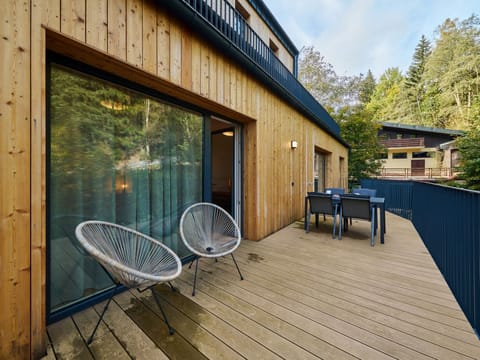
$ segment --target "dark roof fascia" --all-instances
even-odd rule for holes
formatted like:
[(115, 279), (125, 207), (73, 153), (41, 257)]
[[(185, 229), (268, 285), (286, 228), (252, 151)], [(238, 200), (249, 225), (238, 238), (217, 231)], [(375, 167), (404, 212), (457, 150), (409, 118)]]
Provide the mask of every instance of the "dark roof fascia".
[(295, 98), (291, 93), (275, 80), (270, 75), (251, 59), (247, 55), (207, 21), (200, 16), (190, 7), (182, 1), (157, 1), (162, 5), (168, 8), (187, 23), (191, 25), (214, 44), (220, 48), (226, 55), (252, 72), (257, 78), (266, 84), (280, 96), (309, 118), (313, 122), (332, 136), (344, 146), (350, 149), (350, 145), (340, 136), (340, 132), (336, 133), (322, 121), (320, 115), (330, 118), (336, 124), (328, 112), (320, 105), (323, 114), (316, 114), (312, 112), (300, 101)]
[(280, 39), (282, 43), (293, 57), (298, 56), (299, 52), (295, 45), (283, 29), (274, 16), (263, 1), (264, 0), (247, 0), (248, 2), (255, 10), (260, 16), (264, 22), (268, 25), (272, 32)]
[(383, 122), (381, 124), (383, 128), (398, 129), (419, 132), (435, 134), (439, 134), (453, 136), (461, 136), (465, 134), (465, 132), (460, 130), (446, 129), (438, 128), (426, 127), (415, 125), (411, 125), (396, 123)]

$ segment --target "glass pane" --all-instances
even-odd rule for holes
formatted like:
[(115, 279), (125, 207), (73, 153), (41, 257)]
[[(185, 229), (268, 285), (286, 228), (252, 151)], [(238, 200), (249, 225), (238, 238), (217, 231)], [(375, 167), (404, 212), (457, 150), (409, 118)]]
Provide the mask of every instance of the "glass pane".
[(182, 212), (188, 205), (202, 200), (202, 158), (203, 120), (202, 116), (84, 74), (78, 73), (51, 63), (49, 102), (49, 183), (48, 192), (49, 234), (50, 310), (53, 311), (110, 287), (112, 283), (101, 267), (80, 251), (74, 233), (76, 225), (86, 219), (106, 220), (136, 229), (161, 241), (183, 257), (189, 254), (178, 235), (178, 222)]

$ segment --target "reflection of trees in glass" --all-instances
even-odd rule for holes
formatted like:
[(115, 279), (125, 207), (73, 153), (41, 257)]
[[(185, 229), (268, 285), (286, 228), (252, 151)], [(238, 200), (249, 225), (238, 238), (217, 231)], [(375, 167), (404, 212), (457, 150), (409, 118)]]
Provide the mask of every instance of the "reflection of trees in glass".
[(53, 66), (51, 86), (51, 135), (54, 140), (51, 144), (51, 156), (52, 170), (65, 174), (80, 172), (84, 169), (96, 169), (102, 172), (107, 168), (111, 169), (115, 165), (130, 163), (142, 160), (153, 162), (167, 156), (175, 156), (179, 162), (198, 163), (201, 159), (202, 122), (200, 117), (178, 108), (149, 99), (139, 94), (115, 87), (109, 84)]
[[(70, 206), (73, 212), (97, 211), (101, 208), (107, 218), (113, 216), (118, 207), (115, 203), (115, 192), (120, 189), (132, 191), (131, 185), (127, 184), (127, 180), (141, 175), (132, 173), (150, 169), (166, 174), (154, 177), (163, 183), (167, 181), (172, 191), (183, 184), (182, 176), (197, 178), (201, 172), (203, 119), (200, 115), (188, 112), (183, 109), (148, 98), (143, 95), (52, 64), (51, 70), (50, 109), (50, 153), (51, 185), (58, 191), (52, 194), (52, 200), (57, 202), (60, 207)], [(189, 194), (199, 194), (196, 185)], [(140, 199), (138, 194), (132, 194), (132, 199)], [(180, 171), (173, 168), (179, 166), (185, 169)], [(147, 172), (142, 176), (149, 176)]]

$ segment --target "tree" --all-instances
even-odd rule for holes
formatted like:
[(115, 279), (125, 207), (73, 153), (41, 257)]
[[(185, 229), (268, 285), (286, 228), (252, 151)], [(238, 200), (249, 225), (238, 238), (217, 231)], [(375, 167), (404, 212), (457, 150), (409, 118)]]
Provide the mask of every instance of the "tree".
[(472, 128), (464, 137), (457, 139), (457, 141), (461, 155), (462, 161), (461, 168), (463, 172), (462, 177), (466, 182), (467, 187), (474, 190), (480, 190), (480, 127)]
[(412, 88), (416, 90), (420, 83), (424, 72), (426, 63), (428, 58), (431, 53), (431, 44), (423, 34), (418, 44), (415, 49), (412, 61), (406, 76), (405, 83), (406, 87), (411, 89)]
[(375, 90), (376, 85), (376, 81), (371, 71), (372, 70), (368, 70), (367, 74), (364, 78), (360, 80), (359, 84), (358, 99), (360, 103), (364, 105), (370, 102), (372, 96)]
[(358, 184), (361, 179), (371, 177), (378, 174), (381, 164), (380, 158), (385, 149), (379, 142), (377, 134), (380, 126), (378, 123), (372, 120), (371, 115), (360, 106), (349, 108), (350, 111), (340, 114), (341, 120), (340, 122), (341, 136), (351, 147), (348, 161), (349, 175), (349, 188), (353, 184)]
[(371, 113), (374, 120), (381, 121), (401, 122), (405, 114), (402, 110), (405, 109), (400, 104), (400, 97), (401, 85), (404, 79), (403, 76), (398, 68), (389, 68), (382, 74), (369, 102), (366, 104), (365, 109)]
[(417, 124), (426, 125), (428, 121), (426, 112), (425, 111), (425, 99), (427, 91), (425, 82), (423, 81), (423, 77), (425, 70), (426, 63), (432, 51), (431, 44), (423, 34), (415, 50), (411, 64), (405, 78), (400, 96), (401, 102), (405, 107), (406, 116), (404, 122)]
[(430, 102), (431, 126), (460, 129), (467, 129), (478, 120), (477, 114), (480, 98), (480, 19), (474, 15), (463, 21), (447, 19), (438, 29), (438, 37), (436, 45), (426, 63), (424, 77)]
[(362, 77), (360, 76), (338, 76), (331, 65), (313, 46), (302, 48), (299, 60), (299, 80), (318, 102), (322, 104), (329, 112), (335, 114), (343, 108), (358, 103), (358, 85)]

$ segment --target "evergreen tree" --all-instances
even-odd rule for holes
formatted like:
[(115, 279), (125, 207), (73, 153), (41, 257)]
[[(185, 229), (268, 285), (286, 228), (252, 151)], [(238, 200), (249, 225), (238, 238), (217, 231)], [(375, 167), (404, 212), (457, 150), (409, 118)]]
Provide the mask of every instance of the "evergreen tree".
[(412, 61), (406, 76), (405, 82), (406, 88), (412, 88), (417, 90), (422, 78), (425, 68), (426, 62), (428, 58), (431, 53), (431, 45), (424, 35), (422, 35), (420, 40), (417, 46), (416, 46)]
[(366, 76), (361, 80), (360, 81), (359, 85), (358, 98), (359, 102), (364, 105), (370, 102), (372, 96), (375, 90), (376, 85), (376, 81), (370, 69), (369, 69)]

